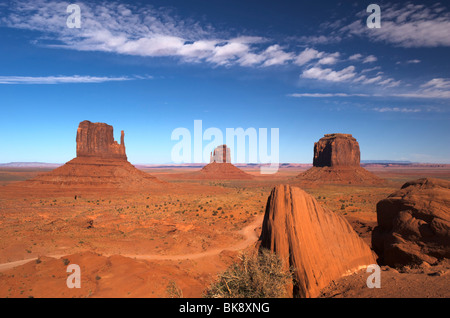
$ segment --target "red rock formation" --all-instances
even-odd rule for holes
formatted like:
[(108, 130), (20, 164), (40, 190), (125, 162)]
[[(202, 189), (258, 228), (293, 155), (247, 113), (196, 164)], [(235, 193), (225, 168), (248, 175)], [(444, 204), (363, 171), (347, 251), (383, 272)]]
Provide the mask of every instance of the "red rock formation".
[(291, 267), (295, 270), (294, 274), (295, 284), (289, 287), (292, 295), (296, 297), (318, 297), (321, 289), (328, 285), (331, 281), (368, 265), (376, 263), (374, 254), (369, 247), (357, 234), (345, 219), (319, 204), (314, 198), (299, 188), (286, 185), (279, 185), (273, 189), (268, 199), (260, 240), (261, 247), (274, 251), (285, 263), (286, 268)]
[(229, 149), (226, 145), (222, 145), (217, 147), (216, 147), (212, 153), (211, 154), (210, 159), (210, 163), (216, 162), (219, 163), (231, 163), (231, 159), (230, 148)]
[(313, 166), (318, 167), (324, 167), (347, 166), (360, 167), (360, 152), (359, 145), (355, 138), (350, 134), (341, 134), (327, 134), (317, 142), (314, 145), (314, 153)]
[(179, 177), (184, 178), (201, 179), (218, 180), (241, 179), (252, 179), (253, 176), (243, 171), (232, 164), (231, 165), (231, 160), (230, 149), (225, 145), (220, 145), (214, 149), (210, 157), (210, 163), (202, 168), (200, 171), (193, 173), (185, 174)]
[(428, 178), (412, 181), (404, 184), (400, 190), (395, 192), (377, 204), (377, 217), (378, 225), (374, 230), (372, 236), (372, 245), (380, 258), (380, 263), (392, 266), (399, 266), (411, 264), (419, 264), (423, 262), (434, 263), (439, 259), (450, 258), (450, 182), (446, 180)]
[(68, 162), (64, 165), (50, 172), (39, 175), (35, 178), (27, 181), (22, 185), (31, 187), (35, 186), (42, 187), (62, 188), (95, 189), (103, 188), (108, 189), (114, 188), (125, 189), (137, 189), (147, 186), (152, 186), (156, 183), (162, 182), (157, 178), (137, 169), (127, 161), (127, 157), (125, 152), (124, 133), (122, 130), (120, 145), (114, 140), (113, 133), (113, 127), (104, 123), (92, 123), (88, 121), (84, 121), (79, 124), (77, 132), (77, 157)]
[(92, 123), (89, 121), (84, 121), (79, 124), (77, 132), (76, 143), (77, 141), (77, 157), (91, 157), (114, 158), (127, 160), (124, 141), (124, 131), (121, 131), (121, 144), (119, 144), (114, 140), (113, 127), (104, 123)]
[(303, 183), (315, 183), (360, 184), (378, 184), (385, 181), (360, 166), (360, 152), (359, 145), (356, 139), (349, 134), (327, 134), (314, 144), (314, 150), (313, 167), (297, 176), (297, 180)]

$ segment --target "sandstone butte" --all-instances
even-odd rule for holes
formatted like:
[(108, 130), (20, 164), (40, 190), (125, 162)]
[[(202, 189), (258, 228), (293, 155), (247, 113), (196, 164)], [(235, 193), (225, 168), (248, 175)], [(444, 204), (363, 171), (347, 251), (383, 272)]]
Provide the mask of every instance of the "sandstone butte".
[(300, 188), (287, 185), (278, 185), (272, 191), (268, 199), (260, 239), (260, 247), (269, 249), (276, 253), (283, 261), (285, 267), (294, 269), (294, 283), (287, 287), (289, 296), (307, 298), (319, 296), (321, 289), (327, 286), (331, 281), (372, 264), (376, 264), (376, 256), (367, 244), (362, 240), (345, 219), (319, 204), (315, 199)]
[(426, 262), (432, 264), (444, 258), (450, 258), (450, 181), (431, 178), (425, 178), (405, 183), (400, 189), (377, 203), (377, 217), (378, 225), (372, 233), (372, 246), (380, 258), (379, 263), (391, 266), (402, 266)]
[(230, 149), (225, 145), (220, 145), (214, 149), (210, 156), (210, 163), (204, 167), (197, 173), (192, 174), (193, 178), (206, 179), (216, 180), (239, 179), (252, 179), (253, 176), (243, 171), (232, 164), (231, 161)]
[(360, 151), (359, 144), (355, 138), (350, 134), (337, 134), (327, 134), (314, 144), (314, 150), (313, 167), (297, 176), (296, 179), (303, 183), (316, 183), (320, 184), (324, 183), (347, 184), (378, 184), (385, 181), (360, 166)]
[(47, 173), (41, 174), (33, 179), (25, 181), (22, 185), (29, 186), (67, 188), (137, 188), (143, 186), (152, 185), (162, 182), (156, 178), (135, 168), (127, 159), (124, 140), (124, 131), (121, 132), (121, 143), (119, 144), (114, 140), (113, 131), (113, 127), (104, 123), (93, 123), (89, 121), (84, 121), (79, 124), (76, 137), (76, 150), (77, 156), (62, 166)]

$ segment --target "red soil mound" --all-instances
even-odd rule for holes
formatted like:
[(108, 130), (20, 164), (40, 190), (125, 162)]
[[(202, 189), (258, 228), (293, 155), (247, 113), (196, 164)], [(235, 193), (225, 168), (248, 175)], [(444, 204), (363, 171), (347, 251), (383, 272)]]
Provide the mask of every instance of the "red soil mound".
[(253, 179), (253, 176), (247, 173), (230, 163), (223, 163), (213, 162), (203, 167), (200, 171), (189, 173), (171, 174), (172, 179), (174, 177), (181, 179), (208, 180), (236, 180), (243, 179), (241, 180)]
[(221, 163), (213, 162), (203, 167), (197, 175), (203, 179), (252, 179), (253, 177), (230, 163)]
[(419, 264), (424, 261), (432, 264), (443, 258), (450, 258), (450, 182), (445, 180), (429, 178), (425, 178), (409, 182), (403, 185), (401, 189), (377, 203), (377, 217), (378, 225), (374, 230), (372, 238), (372, 244), (375, 250), (380, 257), (380, 262), (392, 266), (398, 266), (412, 264)]
[(331, 281), (365, 266), (376, 263), (374, 254), (366, 243), (362, 240), (345, 219), (328, 209), (323, 207), (311, 196), (299, 188), (283, 185), (279, 185), (272, 190), (268, 200), (260, 238), (261, 247), (271, 249), (285, 262), (285, 266), (294, 268), (295, 285), (289, 287), (291, 294), (295, 297), (318, 297), (321, 289), (328, 285)]
[(150, 186), (162, 182), (157, 178), (135, 168), (132, 164), (125, 160), (115, 159), (101, 159), (94, 157), (77, 157), (68, 162), (64, 165), (50, 172), (39, 175), (35, 178), (25, 181), (20, 185), (34, 187), (39, 186), (54, 187), (77, 188), (133, 188), (141, 186)]
[(295, 179), (303, 184), (345, 184), (368, 185), (385, 183), (385, 181), (372, 173), (361, 167), (313, 167), (300, 174)]

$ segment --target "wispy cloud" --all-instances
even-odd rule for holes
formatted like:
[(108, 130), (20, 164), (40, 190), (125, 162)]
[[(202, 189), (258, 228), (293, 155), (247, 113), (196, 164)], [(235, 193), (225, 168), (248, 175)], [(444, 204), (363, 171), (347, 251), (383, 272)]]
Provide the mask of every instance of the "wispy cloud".
[(343, 38), (350, 36), (363, 36), (370, 40), (377, 42), (384, 42), (403, 47), (431, 47), (450, 46), (450, 14), (446, 8), (441, 4), (428, 5), (408, 3), (395, 4), (387, 3), (382, 6), (382, 23), (381, 28), (375, 29), (370, 29), (365, 26), (367, 14), (365, 11), (360, 13), (359, 20), (353, 22), (339, 29), (338, 34)]
[(302, 97), (313, 98), (319, 98), (338, 97), (368, 97), (372, 95), (364, 94), (357, 94), (337, 93), (294, 93), (292, 94), (288, 94), (289, 97), (304, 98)]
[(309, 79), (323, 80), (333, 82), (343, 82), (348, 80), (356, 76), (355, 70), (355, 66), (349, 66), (341, 70), (337, 71), (330, 68), (325, 68), (325, 69), (316, 66), (308, 69), (304, 71), (301, 75), (301, 77)]
[(129, 55), (149, 57), (176, 57), (185, 62), (205, 62), (217, 65), (233, 65), (265, 67), (284, 64), (295, 57), (294, 53), (286, 51), (281, 45), (271, 43), (264, 45), (269, 40), (256, 36), (225, 37), (223, 33), (217, 32), (209, 25), (202, 26), (197, 22), (183, 19), (173, 16), (163, 9), (155, 9), (149, 6), (136, 7), (115, 2), (104, 2), (100, 5), (85, 3), (79, 3), (82, 15), (82, 27), (78, 29), (71, 29), (66, 27), (67, 14), (65, 10), (68, 4), (63, 2), (38, 0), (31, 2), (20, 0), (12, 1), (10, 8), (11, 13), (0, 20), (3, 25), (8, 27), (39, 31), (44, 33), (38, 42), (39, 45), (83, 51), (98, 51)]
[(415, 113), (422, 112), (422, 109), (418, 108), (397, 107), (376, 107), (378, 108), (374, 108), (373, 110), (380, 113), (390, 112), (407, 113)]
[[(75, 76), (41, 76), (37, 77), (23, 76), (0, 76), (0, 84), (64, 84), (87, 83), (99, 83), (108, 82), (125, 81), (137, 79), (144, 79), (141, 77), (107, 77), (85, 76), (73, 75)], [(147, 80), (152, 77), (146, 77)]]

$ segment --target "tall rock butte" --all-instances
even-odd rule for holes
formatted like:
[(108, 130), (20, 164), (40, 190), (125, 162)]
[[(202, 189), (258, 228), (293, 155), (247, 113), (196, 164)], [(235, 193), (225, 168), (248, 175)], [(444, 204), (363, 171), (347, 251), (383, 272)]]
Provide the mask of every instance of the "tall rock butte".
[(121, 143), (119, 144), (114, 140), (113, 131), (113, 127), (104, 123), (93, 123), (89, 121), (84, 121), (79, 124), (76, 137), (76, 149), (77, 157), (71, 160), (62, 166), (50, 172), (38, 175), (36, 178), (29, 180), (24, 183), (25, 186), (32, 186), (58, 188), (95, 189), (139, 189), (146, 186), (151, 186), (161, 182), (155, 177), (135, 168), (132, 164), (128, 162), (125, 150), (124, 135), (123, 130), (121, 133)]
[(229, 148), (225, 145), (221, 145), (217, 147), (216, 147), (212, 153), (211, 151), (210, 159), (210, 163), (216, 162), (219, 163), (231, 163), (231, 155), (230, 148)]
[(379, 258), (379, 263), (391, 266), (400, 266), (418, 264), (425, 262), (432, 264), (444, 258), (450, 258), (450, 181), (440, 179), (426, 178), (407, 182), (400, 189), (379, 202), (376, 207), (378, 225), (372, 233), (372, 245)]
[(285, 268), (294, 268), (294, 283), (287, 287), (289, 295), (295, 297), (316, 297), (320, 295), (320, 291), (333, 280), (367, 266), (376, 263), (375, 255), (366, 243), (362, 240), (345, 219), (319, 204), (313, 197), (299, 188), (286, 185), (279, 185), (273, 189), (268, 199), (260, 239), (260, 247), (269, 249), (276, 253), (284, 263)]
[(327, 134), (314, 144), (314, 151), (313, 166), (318, 167), (340, 167), (338, 166), (356, 167), (360, 167), (360, 151), (358, 141), (350, 134)]
[(336, 133), (334, 134), (327, 134), (317, 142), (314, 145), (313, 167), (297, 176), (297, 180), (306, 183), (326, 183), (349, 184), (378, 184), (385, 181), (360, 166), (360, 151), (359, 144), (355, 138), (350, 134), (344, 134)]
[(119, 144), (114, 140), (113, 127), (104, 123), (93, 123), (89, 121), (84, 121), (79, 124), (76, 139), (76, 149), (77, 157), (90, 157), (113, 158), (128, 160), (125, 152), (124, 131), (121, 131), (121, 143)]

